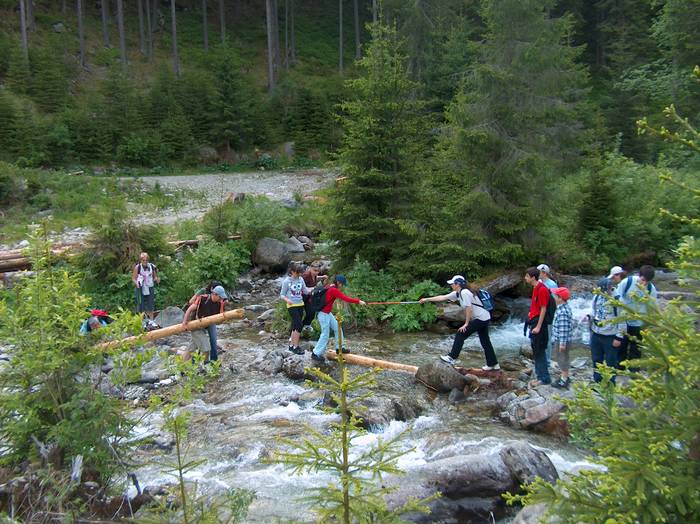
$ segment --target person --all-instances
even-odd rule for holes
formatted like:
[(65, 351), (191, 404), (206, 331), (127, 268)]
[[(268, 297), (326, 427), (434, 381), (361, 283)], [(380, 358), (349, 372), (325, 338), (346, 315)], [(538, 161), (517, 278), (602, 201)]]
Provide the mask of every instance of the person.
[[(636, 276), (631, 275), (620, 281), (614, 293), (615, 298), (621, 301), (629, 309), (629, 314), (635, 315), (646, 315), (650, 301), (655, 304), (657, 299), (657, 291), (652, 281), (655, 275), (655, 269), (650, 265), (643, 265)], [(642, 339), (641, 331), (644, 324), (642, 320), (635, 318), (627, 318), (626, 323), (626, 331), (619, 352), (619, 362), (641, 358), (641, 350), (640, 346)]]
[(155, 307), (155, 285), (160, 283), (160, 279), (156, 266), (149, 262), (149, 256), (147, 252), (142, 252), (139, 257), (139, 261), (134, 267), (132, 271), (132, 281), (135, 287), (135, 295), (136, 299), (137, 313), (144, 313), (147, 318), (153, 320)]
[[(311, 289), (315, 288), (318, 283), (327, 279), (327, 275), (320, 274), (321, 270), (321, 261), (314, 261), (302, 275), (306, 286)], [(302, 331), (312, 330), (311, 325), (316, 315), (316, 311), (311, 306), (311, 293), (303, 296), (304, 302), (304, 317), (302, 327)]]
[[(312, 352), (312, 359), (321, 362), (325, 362), (325, 353), (331, 330), (334, 332), (336, 352), (338, 349), (338, 342), (339, 336), (342, 337), (342, 333), (339, 329), (337, 321), (331, 312), (336, 299), (340, 299), (348, 303), (358, 304), (365, 306), (367, 303), (360, 299), (347, 296), (342, 293), (342, 288), (347, 285), (347, 278), (343, 275), (336, 275), (332, 284), (326, 287), (325, 298), (325, 304), (322, 309), (318, 312), (317, 318), (321, 329), (321, 334)], [(349, 353), (349, 350), (343, 346), (339, 349), (344, 353)]]
[[(212, 361), (217, 361), (220, 348), (218, 345), (218, 336), (216, 324), (212, 324), (206, 327), (209, 338), (210, 345), (209, 360)], [(187, 304), (190, 305), (192, 304), (197, 300), (198, 296), (206, 294), (211, 294), (216, 287), (219, 286), (223, 287), (221, 282), (212, 279), (204, 288), (196, 291)], [(224, 307), (227, 299), (224, 299)]]
[(303, 324), (304, 306), (304, 302), (303, 295), (309, 295), (313, 290), (307, 287), (304, 280), (301, 275), (302, 273), (301, 267), (296, 263), (292, 263), (289, 268), (289, 275), (283, 280), (280, 293), (280, 298), (286, 302), (287, 308), (291, 323), (291, 333), (289, 351), (302, 355), (304, 352), (299, 346), (299, 342)]
[(86, 335), (91, 332), (95, 331), (108, 324), (105, 320), (101, 320), (98, 316), (92, 315), (82, 323), (79, 331), (80, 335)]
[(624, 269), (620, 266), (613, 266), (610, 270), (608, 275), (600, 279), (597, 287), (601, 289), (604, 293), (611, 294), (625, 275)]
[(546, 358), (546, 350), (549, 338), (548, 325), (544, 322), (549, 302), (550, 292), (543, 282), (539, 280), (540, 276), (540, 271), (535, 267), (531, 267), (526, 270), (524, 277), (525, 282), (533, 287), (533, 292), (528, 317), (527, 325), (530, 329), (530, 337), (535, 363), (535, 370), (536, 380), (531, 381), (531, 386), (535, 386), (545, 384), (550, 384), (551, 380)]
[(446, 283), (451, 287), (452, 293), (419, 299), (420, 304), (427, 302), (458, 301), (465, 312), (465, 323), (459, 327), (454, 339), (452, 349), (448, 355), (441, 355), (441, 359), (449, 364), (454, 365), (463, 347), (464, 343), (473, 333), (477, 333), (486, 358), (486, 364), (481, 368), (486, 371), (501, 369), (489, 336), (489, 326), (491, 318), (489, 311), (485, 308), (479, 296), (479, 290), (474, 287), (470, 288), (465, 278), (460, 275), (456, 275)]
[[(594, 372), (592, 377), (596, 383), (601, 382), (602, 377), (597, 370), (598, 366), (604, 362), (608, 367), (617, 368), (619, 363), (619, 349), (622, 343), (623, 335), (618, 316), (618, 309), (612, 301), (613, 297), (609, 289), (601, 289), (595, 294), (592, 302), (591, 321), (590, 327), (591, 333), (590, 346)], [(614, 374), (611, 381), (615, 382)]]
[(573, 317), (571, 309), (568, 303), (571, 296), (570, 291), (564, 287), (561, 287), (551, 290), (557, 305), (552, 325), (552, 330), (551, 339), (553, 343), (553, 354), (561, 372), (560, 378), (552, 385), (555, 387), (568, 389), (570, 382), (569, 373), (570, 363), (569, 355), (573, 332)]
[[(195, 319), (200, 319), (219, 314), (224, 313), (224, 304), (228, 297), (223, 287), (219, 285), (214, 287), (210, 294), (202, 294), (197, 296), (194, 302), (190, 304), (183, 318), (182, 324), (184, 327), (193, 315)], [(183, 359), (186, 360), (190, 359), (193, 352), (198, 351), (205, 354), (205, 362), (208, 362), (211, 349), (209, 337), (206, 329), (191, 330), (192, 340), (190, 345), (183, 355)]]
[(540, 276), (539, 279), (548, 289), (552, 290), (558, 287), (558, 283), (552, 279), (551, 269), (548, 265), (543, 263), (537, 266), (537, 268), (540, 272)]

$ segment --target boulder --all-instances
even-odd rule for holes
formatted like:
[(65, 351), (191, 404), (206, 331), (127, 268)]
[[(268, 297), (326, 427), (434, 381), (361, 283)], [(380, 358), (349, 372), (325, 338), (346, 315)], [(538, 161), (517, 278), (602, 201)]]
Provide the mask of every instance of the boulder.
[(286, 242), (282, 242), (276, 239), (266, 237), (261, 239), (256, 247), (253, 257), (253, 262), (262, 269), (269, 272), (274, 271), (282, 271), (286, 269), (291, 259), (290, 247)]
[(52, 24), (52, 30), (56, 33), (62, 33), (65, 31), (65, 27), (63, 23), (59, 22), (55, 22), (57, 23)]
[(286, 244), (288, 247), (290, 253), (303, 253), (305, 250), (304, 244), (295, 237), (291, 237), (287, 240)]
[(518, 441), (510, 443), (499, 451), (500, 456), (503, 461), (510, 470), (516, 481), (520, 485), (532, 483), (538, 477), (550, 483), (554, 483), (559, 477), (555, 467), (547, 455), (543, 451), (538, 450), (526, 443)]
[(213, 147), (207, 146), (200, 146), (197, 151), (197, 156), (200, 163), (205, 164), (211, 164), (217, 162), (219, 158), (218, 152)]
[(281, 372), (283, 365), (284, 359), (289, 352), (287, 350), (279, 349), (270, 352), (254, 361), (250, 366), (255, 369), (271, 375)]
[(525, 507), (517, 513), (512, 522), (512, 524), (554, 524), (560, 522), (560, 520), (557, 516), (548, 517), (547, 520), (543, 520), (547, 511), (547, 507), (543, 502), (538, 504), (533, 504)]
[(304, 355), (298, 355), (288, 352), (286, 356), (283, 358), (281, 372), (285, 374), (289, 378), (293, 380), (300, 380), (306, 377), (305, 370), (308, 364), (307, 360)]
[(532, 348), (530, 344), (524, 344), (520, 347), (519, 354), (522, 356), (531, 360), (534, 359), (534, 354)]
[(184, 312), (180, 308), (173, 306), (169, 306), (164, 309), (157, 315), (154, 322), (164, 328), (165, 327), (176, 325), (181, 323), (184, 317)]
[(494, 278), (481, 279), (476, 282), (479, 287), (488, 290), (490, 294), (494, 296), (515, 287), (523, 281), (523, 273), (518, 271), (513, 271), (511, 272), (499, 275)]
[(271, 320), (275, 312), (275, 309), (267, 309), (267, 310), (260, 314), (257, 318), (258, 322), (266, 322), (269, 320)]
[(362, 426), (368, 428), (387, 425), (393, 420), (406, 421), (414, 419), (420, 415), (423, 410), (422, 406), (414, 399), (409, 397), (395, 396), (386, 397), (374, 395), (362, 401), (358, 407), (356, 415), (362, 419)]
[(441, 308), (438, 307), (437, 319), (447, 322), (464, 323), (465, 319), (465, 315), (464, 308), (456, 304), (447, 304)]
[(522, 361), (522, 359), (514, 356), (508, 356), (499, 358), (499, 364), (502, 369), (508, 371), (519, 371), (526, 367), (527, 364)]
[(463, 390), (467, 384), (465, 377), (458, 372), (451, 366), (441, 361), (436, 361), (420, 366), (415, 376), (417, 380), (440, 392), (447, 393), (454, 389)]

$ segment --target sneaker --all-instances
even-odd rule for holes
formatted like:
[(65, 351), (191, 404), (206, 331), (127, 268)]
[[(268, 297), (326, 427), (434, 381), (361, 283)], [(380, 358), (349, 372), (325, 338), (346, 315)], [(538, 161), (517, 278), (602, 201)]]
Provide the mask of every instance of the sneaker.
[(564, 389), (568, 389), (570, 384), (570, 379), (568, 378), (565, 380), (561, 378), (560, 377), (557, 381), (552, 384), (553, 387)]
[(312, 360), (324, 363), (326, 360), (324, 356), (319, 356), (312, 352), (311, 356)]
[(341, 347), (340, 353), (346, 354), (350, 354), (351, 352), (350, 350), (344, 347), (342, 349)]
[(457, 360), (453, 359), (450, 355), (443, 355), (439, 358), (443, 361), (451, 365), (454, 365), (456, 361)]
[(302, 355), (304, 354), (304, 350), (298, 346), (291, 348), (291, 350), (292, 352), (298, 355)]
[(501, 369), (499, 364), (495, 364), (494, 366), (487, 366), (489, 365), (482, 366), (482, 368), (481, 369), (485, 371), (494, 371), (499, 370)]
[(294, 352), (294, 346), (290, 345), (288, 347), (288, 351), (293, 352)]

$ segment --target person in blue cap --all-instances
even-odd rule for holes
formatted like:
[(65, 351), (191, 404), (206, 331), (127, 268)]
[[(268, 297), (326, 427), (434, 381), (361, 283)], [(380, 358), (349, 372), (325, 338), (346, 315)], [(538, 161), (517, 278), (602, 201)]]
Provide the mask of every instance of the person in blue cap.
[[(219, 314), (224, 312), (224, 305), (228, 297), (223, 287), (219, 285), (214, 287), (210, 294), (204, 294), (198, 295), (194, 301), (188, 308), (183, 318), (182, 325), (186, 325), (192, 318), (199, 319)], [(192, 340), (190, 346), (183, 356), (183, 360), (190, 360), (192, 352), (197, 351), (205, 354), (205, 362), (209, 361), (211, 347), (209, 335), (207, 329), (191, 330)]]

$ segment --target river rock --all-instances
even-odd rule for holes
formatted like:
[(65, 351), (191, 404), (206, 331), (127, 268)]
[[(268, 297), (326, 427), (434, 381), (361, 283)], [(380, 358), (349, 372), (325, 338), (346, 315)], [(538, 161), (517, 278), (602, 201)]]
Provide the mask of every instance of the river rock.
[(423, 408), (415, 398), (404, 396), (395, 396), (387, 397), (374, 395), (360, 402), (356, 415), (362, 419), (362, 426), (368, 429), (374, 427), (388, 425), (392, 420), (403, 421), (408, 421), (416, 418), (422, 413)]
[(303, 243), (296, 238), (292, 236), (293, 237), (289, 237), (286, 243), (286, 247), (287, 245), (290, 253), (301, 253), (305, 252), (305, 248)]
[(447, 304), (441, 308), (438, 307), (437, 319), (450, 323), (464, 323), (465, 319), (465, 313), (464, 308), (456, 304)]
[(527, 358), (531, 360), (535, 357), (534, 356), (531, 345), (529, 344), (524, 344), (520, 347), (519, 354), (522, 356)]
[[(467, 397), (465, 393), (462, 390), (454, 389), (449, 393), (448, 400), (451, 403), (458, 403), (464, 401)], [(469, 386), (466, 386), (465, 389), (466, 391)]]
[(244, 310), (246, 311), (257, 312), (262, 312), (266, 310), (266, 307), (262, 305), (258, 304), (251, 304), (253, 305), (248, 305), (244, 306)]
[(467, 383), (465, 377), (458, 372), (451, 366), (441, 361), (435, 361), (430, 363), (420, 366), (415, 376), (417, 380), (443, 393), (447, 393), (454, 389), (463, 390)]
[(546, 385), (528, 390), (528, 394), (519, 396), (512, 392), (505, 393), (497, 399), (497, 406), (501, 410), (500, 415), (501, 420), (515, 427), (534, 430), (541, 432), (558, 436), (565, 436), (568, 432), (568, 428), (561, 415), (565, 409), (565, 405), (557, 398), (572, 398), (574, 393), (570, 390), (561, 390)]
[(524, 442), (512, 442), (501, 450), (499, 454), (501, 458), (508, 467), (515, 478), (516, 482), (521, 485), (531, 483), (538, 477), (550, 483), (554, 483), (559, 477), (555, 467), (547, 455), (542, 451), (536, 449)]
[(173, 306), (169, 306), (164, 309), (157, 315), (154, 322), (162, 327), (167, 327), (179, 324), (181, 323), (184, 317), (184, 312), (180, 308)]
[(522, 361), (522, 359), (514, 356), (507, 356), (499, 358), (499, 364), (502, 369), (508, 371), (519, 371), (526, 367), (527, 364)]
[(266, 237), (261, 239), (256, 247), (253, 257), (253, 262), (262, 269), (269, 272), (278, 270), (282, 271), (286, 269), (291, 259), (291, 247), (288, 243), (272, 238)]
[(217, 162), (219, 158), (218, 152), (213, 147), (207, 146), (202, 146), (198, 148), (197, 154), (199, 162), (203, 164), (211, 164)]
[(517, 513), (511, 524), (556, 524), (560, 522), (560, 520), (556, 515), (548, 516), (545, 521), (544, 518), (548, 507), (543, 503), (533, 504), (525, 507)]
[(268, 309), (262, 313), (257, 317), (257, 321), (260, 322), (265, 322), (272, 319), (273, 316), (275, 312), (275, 309)]
[(309, 365), (304, 355), (298, 355), (288, 352), (287, 356), (283, 359), (281, 371), (289, 378), (293, 380), (300, 380), (306, 377), (305, 368)]

